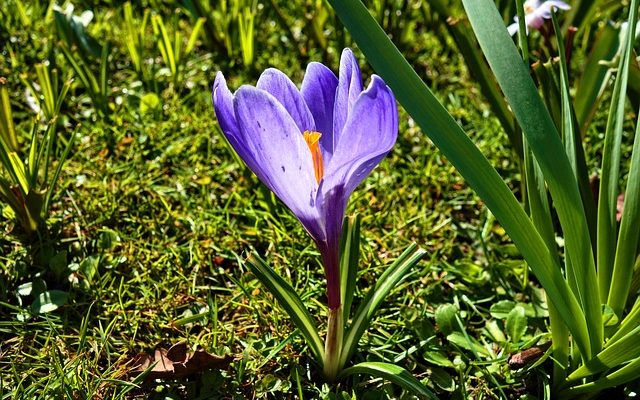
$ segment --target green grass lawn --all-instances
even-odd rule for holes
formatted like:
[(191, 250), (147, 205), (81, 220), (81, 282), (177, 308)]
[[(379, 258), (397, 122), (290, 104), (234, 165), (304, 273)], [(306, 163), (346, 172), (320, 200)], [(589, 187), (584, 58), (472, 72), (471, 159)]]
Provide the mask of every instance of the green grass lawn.
[[(366, 78), (373, 72), (326, 4), (309, 0), (298, 8), (286, 2), (228, 2), (254, 8), (253, 56), (249, 60), (237, 20), (219, 13), (213, 25), (205, 24), (174, 74), (162, 55), (149, 17), (139, 52), (142, 63), (138, 72), (127, 49), (126, 25), (122, 7), (110, 1), (76, 5), (75, 16), (92, 9), (94, 14), (85, 32), (107, 51), (104, 96), (92, 95), (60, 49), (68, 45), (72, 55), (88, 60), (86, 68), (100, 78), (100, 54), (93, 55), (63, 36), (48, 2), (0, 1), (0, 79), (6, 79), (16, 129), (23, 149), (29, 149), (29, 133), (36, 114), (29, 106), (24, 81), (37, 82), (35, 64), (46, 61), (62, 80), (74, 78), (59, 115), (55, 154), (60, 155), (74, 130), (78, 132), (58, 183), (46, 226), (39, 235), (26, 236), (7, 205), (0, 203), (0, 387), (1, 399), (54, 398), (68, 399), (351, 398), (376, 399), (413, 398), (395, 385), (362, 375), (332, 385), (323, 382), (299, 334), (282, 309), (241, 262), (254, 249), (297, 289), (323, 330), (326, 288), (318, 251), (296, 219), (237, 158), (222, 135), (211, 104), (211, 87), (216, 71), (223, 71), (232, 90), (245, 83), (254, 84), (263, 69), (277, 66), (299, 84), (308, 61), (322, 61), (336, 72), (342, 46), (352, 46)], [(401, 108), (398, 142), (390, 154), (356, 191), (346, 213), (362, 215), (362, 254), (356, 298), (360, 298), (397, 256), (414, 241), (427, 250), (427, 255), (385, 302), (362, 340), (354, 361), (386, 361), (403, 366), (443, 399), (542, 399), (551, 360), (534, 369), (510, 369), (509, 355), (548, 341), (545, 295), (501, 227), (440, 152)], [(497, 119), (493, 117), (443, 26), (435, 19), (424, 20), (420, 9), (407, 8), (402, 16), (385, 16), (386, 27), (418, 72), (520, 198), (520, 166)], [(190, 349), (232, 358), (211, 368), (197, 367), (185, 376), (170, 375), (152, 380), (135, 367), (135, 356), (182, 342)], [(145, 11), (162, 17), (172, 41), (177, 30), (184, 48), (196, 23), (187, 2), (145, 1), (132, 6), (134, 27), (139, 28)]]

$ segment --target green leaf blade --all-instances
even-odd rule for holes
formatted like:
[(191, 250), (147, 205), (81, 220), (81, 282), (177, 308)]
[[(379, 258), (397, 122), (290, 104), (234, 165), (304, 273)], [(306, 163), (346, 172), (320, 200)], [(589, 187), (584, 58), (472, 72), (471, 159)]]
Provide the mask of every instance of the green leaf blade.
[(318, 333), (317, 328), (311, 316), (292, 286), (285, 281), (256, 254), (251, 254), (247, 259), (245, 263), (251, 271), (270, 292), (285, 310), (301, 333), (306, 340), (316, 360), (323, 365), (323, 359), (324, 345)]
[(366, 374), (386, 379), (412, 393), (422, 398), (437, 400), (435, 394), (426, 387), (405, 369), (394, 364), (382, 362), (363, 362), (343, 370), (339, 376), (343, 378), (349, 375), (358, 374)]

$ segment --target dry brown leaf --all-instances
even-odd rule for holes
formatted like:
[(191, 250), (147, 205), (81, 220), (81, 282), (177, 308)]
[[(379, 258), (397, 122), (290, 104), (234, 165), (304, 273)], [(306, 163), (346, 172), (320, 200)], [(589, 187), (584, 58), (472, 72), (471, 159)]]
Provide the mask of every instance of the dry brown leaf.
[(190, 354), (186, 342), (180, 342), (167, 349), (159, 347), (154, 351), (154, 356), (142, 353), (133, 357), (130, 366), (130, 372), (136, 374), (144, 371), (153, 365), (152, 369), (146, 378), (147, 380), (160, 379), (177, 379), (197, 374), (212, 369), (226, 369), (233, 359), (230, 355), (220, 356), (214, 355), (200, 349)]

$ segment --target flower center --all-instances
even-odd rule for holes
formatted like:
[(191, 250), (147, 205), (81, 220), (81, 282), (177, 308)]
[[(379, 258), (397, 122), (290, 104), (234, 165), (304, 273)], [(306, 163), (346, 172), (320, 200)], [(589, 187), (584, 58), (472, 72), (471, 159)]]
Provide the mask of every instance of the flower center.
[(322, 135), (320, 132), (315, 131), (311, 131), (305, 130), (303, 134), (304, 139), (308, 146), (311, 153), (313, 163), (314, 167), (315, 177), (318, 184), (319, 184), (323, 177), (323, 160), (321, 150), (319, 144), (319, 140)]

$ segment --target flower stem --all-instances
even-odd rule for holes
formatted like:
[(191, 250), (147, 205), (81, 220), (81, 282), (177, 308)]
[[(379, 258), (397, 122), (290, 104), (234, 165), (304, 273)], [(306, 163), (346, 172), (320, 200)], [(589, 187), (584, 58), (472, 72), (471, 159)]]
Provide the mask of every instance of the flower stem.
[(327, 333), (325, 343), (324, 367), (323, 372), (325, 379), (329, 382), (333, 382), (341, 369), (340, 360), (342, 350), (343, 332), (343, 319), (342, 304), (337, 308), (328, 308), (328, 314)]

